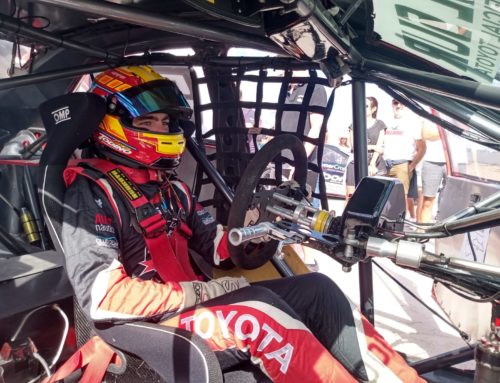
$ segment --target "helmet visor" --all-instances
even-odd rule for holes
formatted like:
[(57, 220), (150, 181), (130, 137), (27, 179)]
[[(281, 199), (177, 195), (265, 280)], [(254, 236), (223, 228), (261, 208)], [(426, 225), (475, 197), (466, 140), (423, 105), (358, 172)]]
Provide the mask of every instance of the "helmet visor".
[(174, 117), (179, 117), (190, 118), (192, 111), (187, 101), (174, 82), (162, 79), (148, 82), (125, 90), (115, 95), (122, 106), (129, 111), (131, 117), (134, 118), (149, 113), (164, 111)]

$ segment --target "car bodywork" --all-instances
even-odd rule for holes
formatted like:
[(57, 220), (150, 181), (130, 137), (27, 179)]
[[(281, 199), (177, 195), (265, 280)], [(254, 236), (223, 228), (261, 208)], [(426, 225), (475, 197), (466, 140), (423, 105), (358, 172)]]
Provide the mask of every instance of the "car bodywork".
[[(495, 1), (332, 1), (216, 1), (187, 0), (180, 2), (150, 1), (66, 1), (62, 0), (0, 1), (0, 31), (2, 55), (10, 68), (9, 77), (0, 80), (0, 145), (10, 142), (17, 132), (27, 129), (35, 135), (39, 126), (38, 107), (43, 101), (75, 89), (85, 90), (88, 80), (84, 75), (122, 64), (153, 64), (173, 78), (183, 79), (189, 92), (186, 96), (195, 106), (196, 139), (201, 148), (212, 137), (206, 149), (210, 159), (215, 159), (216, 172), (192, 171), (195, 165), (205, 162), (205, 169), (211, 166), (194, 148), (182, 174), (192, 175), (195, 192), (213, 204), (218, 219), (225, 222), (234, 189), (251, 157), (245, 135), (231, 134), (232, 130), (246, 128), (239, 108), (247, 106), (254, 109), (279, 108), (280, 100), (262, 104), (267, 84), (280, 81), (286, 85), (294, 77), (290, 71), (304, 69), (324, 74), (317, 82), (334, 90), (344, 85), (346, 76), (351, 78), (357, 178), (366, 175), (365, 83), (374, 83), (390, 95), (403, 101), (416, 113), (438, 124), (454, 135), (466, 138), (480, 145), (479, 155), (497, 152), (500, 144), (500, 93), (494, 84), (498, 82), (500, 33), (498, 22), (500, 11)], [(49, 238), (41, 238), (39, 246), (26, 245), (20, 219), (8, 208), (2, 206), (3, 256), (1, 303), (2, 340), (16, 331), (16, 324), (34, 308), (57, 302), (72, 317), (71, 289), (64, 275), (61, 257), (52, 251)], [(21, 198), (36, 198), (32, 179), (37, 166), (27, 150), (20, 159), (3, 156), (0, 192), (18, 210), (26, 203)], [(485, 176), (471, 181), (456, 170), (447, 190), (462, 190), (460, 206), (443, 204), (439, 217), (444, 218), (469, 204), (471, 198), (485, 198), (498, 188), (498, 178)], [(367, 262), (360, 267), (362, 313), (372, 318), (371, 264)], [(500, 264), (500, 259), (494, 250), (500, 234), (494, 227), (488, 234), (489, 243), (484, 258), (491, 264)], [(236, 46), (270, 52), (266, 57), (229, 57), (228, 50)], [(242, 81), (257, 83), (254, 98), (241, 102), (237, 91)], [(451, 239), (438, 242), (438, 251), (457, 253), (456, 242)], [(190, 47), (194, 55), (173, 56), (164, 51)], [(51, 322), (58, 311), (38, 313), (44, 317), (36, 322)], [(50, 350), (54, 360), (73, 346), (69, 343), (64, 351)], [(40, 339), (36, 346), (51, 348), (50, 340)], [(429, 113), (422, 105), (430, 106), (442, 114)], [(203, 103), (200, 90), (206, 92), (210, 101)], [(459, 299), (445, 295), (442, 304)], [(325, 202), (325, 188), (320, 188), (320, 195)], [(40, 148), (27, 146), (34, 154)], [(451, 315), (461, 318), (460, 311)], [(332, 109), (324, 111), (327, 118)]]

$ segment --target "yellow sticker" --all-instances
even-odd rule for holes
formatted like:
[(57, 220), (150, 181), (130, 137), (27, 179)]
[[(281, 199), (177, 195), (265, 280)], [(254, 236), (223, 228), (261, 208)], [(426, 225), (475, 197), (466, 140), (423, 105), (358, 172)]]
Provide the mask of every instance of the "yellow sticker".
[(137, 188), (125, 175), (120, 169), (114, 169), (108, 172), (109, 175), (126, 195), (128, 199), (132, 201), (139, 198), (143, 195)]

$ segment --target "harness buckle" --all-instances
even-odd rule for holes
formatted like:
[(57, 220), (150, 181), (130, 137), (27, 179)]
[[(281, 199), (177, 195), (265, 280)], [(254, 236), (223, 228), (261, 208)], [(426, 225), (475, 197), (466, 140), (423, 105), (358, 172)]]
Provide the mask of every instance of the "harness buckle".
[(157, 237), (164, 233), (165, 234), (166, 222), (159, 211), (151, 203), (147, 203), (135, 209), (137, 221), (139, 225), (142, 230), (144, 236), (148, 238), (152, 238)]

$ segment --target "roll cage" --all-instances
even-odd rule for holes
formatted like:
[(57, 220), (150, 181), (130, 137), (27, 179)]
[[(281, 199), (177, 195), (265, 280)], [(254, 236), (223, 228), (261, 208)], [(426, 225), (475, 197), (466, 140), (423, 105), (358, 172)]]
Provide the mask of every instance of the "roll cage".
[[(500, 149), (500, 93), (494, 83), (499, 80), (496, 72), (488, 81), (476, 78), (456, 65), (443, 65), (431, 57), (391, 43), (377, 32), (376, 20), (380, 13), (380, 2), (368, 0), (299, 1), (223, 1), (215, 3), (193, 0), (178, 2), (150, 1), (42, 0), (37, 2), (16, 0), (0, 2), (0, 36), (3, 41), (4, 57), (11, 57), (11, 77), (0, 79), (1, 121), (9, 133), (0, 142), (4, 143), (18, 131), (30, 127), (37, 118), (37, 108), (41, 102), (73, 89), (79, 77), (119, 65), (142, 64), (189, 68), (193, 92), (195, 130), (190, 150), (198, 165), (194, 192), (199, 195), (204, 184), (215, 184), (216, 193), (204, 203), (215, 206), (218, 219), (225, 223), (237, 183), (252, 156), (247, 149), (246, 130), (241, 112), (242, 107), (255, 108), (256, 120), (263, 109), (270, 108), (283, 112), (283, 101), (289, 82), (301, 81), (333, 88), (327, 107), (319, 111), (327, 118), (331, 111), (336, 88), (345, 84), (347, 74), (352, 87), (355, 174), (357, 183), (368, 174), (366, 152), (365, 83), (374, 83), (417, 113), (457, 135), (495, 150)], [(372, 263), (368, 260), (360, 264), (359, 275), (362, 313), (373, 321)], [(231, 46), (242, 46), (273, 53), (275, 57), (228, 57), (227, 52)], [(279, 99), (274, 103), (262, 103), (264, 84), (280, 81)], [(256, 82), (256, 101), (240, 101), (238, 91), (242, 81)], [(175, 56), (161, 51), (190, 46), (196, 54), (190, 56)], [(207, 132), (202, 125), (202, 112), (213, 109), (212, 128)], [(32, 157), (43, 143), (43, 139), (24, 150), (22, 161)], [(406, 7), (407, 23), (415, 23), (410, 14), (426, 14), (415, 4)], [(318, 145), (320, 162), (326, 127), (326, 122), (318, 139), (304, 138)], [(205, 85), (211, 101), (207, 105), (201, 102), (199, 90)], [(206, 156), (204, 145), (214, 136), (215, 152)], [(294, 77), (293, 70), (305, 70), (322, 76)], [(327, 206), (323, 177), (317, 197)], [(427, 111), (421, 104), (430, 106), (450, 118), (445, 119)], [(448, 9), (461, 15), (468, 10), (453, 3)], [(269, 75), (270, 69), (282, 71), (284, 77)], [(19, 244), (7, 235), (5, 240), (14, 248)], [(309, 170), (321, 173), (321, 168), (310, 163)], [(203, 67), (203, 76), (197, 75), (193, 67)], [(428, 43), (427, 52), (437, 49), (436, 44)], [(263, 132), (270, 135), (280, 134), (278, 129)], [(305, 114), (312, 110), (305, 108), (301, 113)]]

